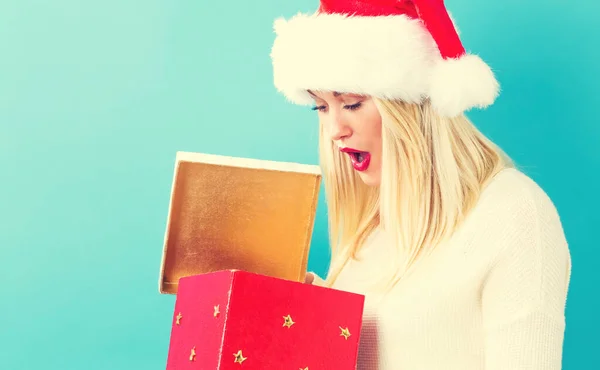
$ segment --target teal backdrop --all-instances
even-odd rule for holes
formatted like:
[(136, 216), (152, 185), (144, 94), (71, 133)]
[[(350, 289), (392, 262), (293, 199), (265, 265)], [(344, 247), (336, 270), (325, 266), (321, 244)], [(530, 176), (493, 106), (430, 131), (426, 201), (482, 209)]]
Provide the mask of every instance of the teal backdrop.
[[(0, 369), (95, 370), (165, 369), (174, 297), (158, 294), (157, 282), (175, 153), (180, 150), (317, 164), (317, 120), (310, 109), (290, 105), (273, 88), (269, 52), (273, 39), (272, 20), (316, 8), (317, 0), (193, 1), (146, 0), (142, 1), (6, 0), (0, 1)], [(564, 352), (564, 370), (600, 368), (597, 352), (600, 327), (598, 217), (600, 180), (599, 67), (600, 4), (591, 0), (555, 1), (487, 1), (446, 0), (467, 47), (493, 65), (504, 91), (493, 108), (468, 114), (483, 131), (504, 148), (550, 195), (560, 211), (573, 256), (572, 282), (567, 308), (567, 327)], [(324, 202), (320, 202), (309, 262), (310, 268), (324, 275), (329, 263)]]

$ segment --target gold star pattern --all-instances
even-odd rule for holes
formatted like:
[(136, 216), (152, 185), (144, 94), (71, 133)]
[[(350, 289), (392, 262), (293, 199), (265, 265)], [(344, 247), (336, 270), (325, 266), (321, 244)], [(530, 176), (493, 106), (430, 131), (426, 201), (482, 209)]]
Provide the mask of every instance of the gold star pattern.
[(214, 314), (213, 312), (214, 317), (218, 317), (220, 313), (220, 310), (219, 305), (215, 305), (217, 306), (214, 306)]
[(340, 336), (344, 336), (346, 340), (351, 336), (351, 335), (348, 328), (344, 328), (340, 327), (341, 332)]
[(282, 317), (284, 318), (284, 322), (283, 327), (287, 327), (289, 328), (296, 323), (292, 320), (292, 319), (290, 315), (289, 315)]
[(176, 317), (176, 325), (180, 325), (180, 321), (182, 317), (182, 315), (183, 314), (179, 313), (178, 314)]
[(241, 350), (237, 351), (239, 352), (233, 354), (235, 357), (234, 363), (238, 363), (242, 364), (247, 358), (243, 356), (243, 355)]
[(300, 368), (299, 370), (309, 370), (309, 368), (307, 367), (303, 368), (305, 369)]
[(196, 352), (195, 349), (195, 345), (191, 350), (190, 354), (189, 361), (195, 361)]

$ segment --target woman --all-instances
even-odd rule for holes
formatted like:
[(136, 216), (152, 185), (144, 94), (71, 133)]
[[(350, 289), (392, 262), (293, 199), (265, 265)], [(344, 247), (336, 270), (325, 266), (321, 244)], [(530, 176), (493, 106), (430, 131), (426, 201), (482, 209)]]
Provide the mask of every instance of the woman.
[(328, 206), (332, 251), (331, 269), (325, 281), (311, 274), (306, 281), (366, 295), (360, 347), (357, 369), (490, 370), (560, 370), (565, 322), (564, 312), (572, 262), (557, 211), (542, 189), (527, 176), (512, 166), (510, 160), (465, 117), (464, 112), (474, 107), (485, 108), (494, 102), (499, 88), (491, 69), (478, 57), (466, 53), (441, 0), (400, 1), (388, 0), (338, 1), (322, 0), (318, 13), (275, 22), (276, 37), (272, 52), (275, 85), (290, 101), (300, 104), (313, 104), (320, 122), (320, 155)]

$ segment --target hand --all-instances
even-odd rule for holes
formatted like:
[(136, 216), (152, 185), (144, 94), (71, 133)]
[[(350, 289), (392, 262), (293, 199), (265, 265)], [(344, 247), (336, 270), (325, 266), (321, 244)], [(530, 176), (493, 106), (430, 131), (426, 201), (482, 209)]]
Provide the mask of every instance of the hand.
[(324, 280), (319, 277), (319, 276), (312, 272), (307, 272), (305, 277), (305, 281), (303, 281), (307, 284), (319, 286), (324, 286), (325, 282)]

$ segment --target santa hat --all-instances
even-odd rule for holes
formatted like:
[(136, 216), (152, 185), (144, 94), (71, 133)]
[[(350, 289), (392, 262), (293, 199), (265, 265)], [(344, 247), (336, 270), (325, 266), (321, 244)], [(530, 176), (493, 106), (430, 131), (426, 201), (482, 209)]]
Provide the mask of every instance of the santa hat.
[(484, 108), (492, 104), (498, 95), (499, 86), (489, 66), (478, 56), (466, 53), (452, 21), (442, 0), (321, 0), (319, 10), (313, 14), (299, 14), (288, 20), (280, 18), (275, 21), (274, 28), (276, 35), (271, 54), (275, 87), (291, 101), (298, 104), (310, 104), (314, 102), (306, 90), (345, 92), (418, 103), (428, 98), (440, 115), (452, 117), (474, 107)]

